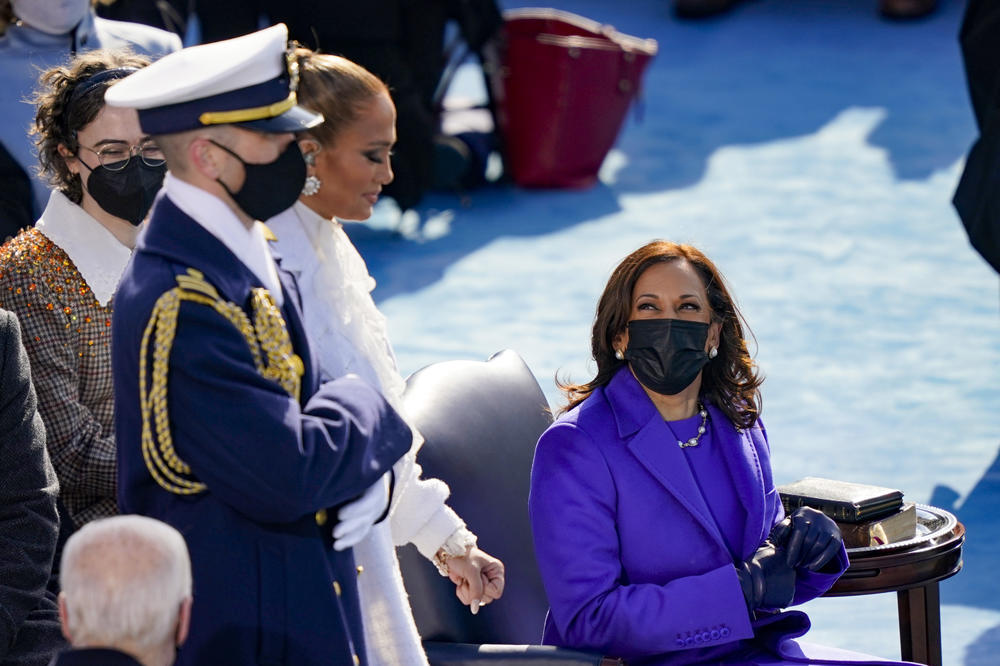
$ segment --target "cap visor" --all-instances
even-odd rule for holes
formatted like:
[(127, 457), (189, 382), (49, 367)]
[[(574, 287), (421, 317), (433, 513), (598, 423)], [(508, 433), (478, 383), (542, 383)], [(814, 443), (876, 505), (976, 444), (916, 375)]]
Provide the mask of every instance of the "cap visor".
[(300, 106), (295, 106), (279, 116), (265, 119), (237, 123), (233, 125), (262, 132), (274, 133), (297, 132), (310, 129), (322, 123), (324, 119), (322, 115), (308, 110)]

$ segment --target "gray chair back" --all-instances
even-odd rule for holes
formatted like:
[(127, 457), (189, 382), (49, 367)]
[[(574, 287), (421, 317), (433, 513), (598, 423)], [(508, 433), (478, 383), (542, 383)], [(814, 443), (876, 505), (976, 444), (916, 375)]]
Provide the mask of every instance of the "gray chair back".
[(426, 478), (440, 478), (452, 488), (448, 503), (478, 536), (481, 548), (505, 562), (507, 587), (501, 600), (486, 606), (474, 617), (455, 597), (455, 587), (410, 545), (399, 550), (403, 576), (420, 635), (424, 640), (463, 643), (538, 644), (548, 604), (536, 564), (527, 509), (531, 465), (536, 440), (552, 421), (546, 400), (535, 378), (517, 353), (506, 349), (493, 355), (487, 362), (458, 360), (435, 363), (409, 376), (403, 403), (413, 424), (426, 439), (418, 457)]

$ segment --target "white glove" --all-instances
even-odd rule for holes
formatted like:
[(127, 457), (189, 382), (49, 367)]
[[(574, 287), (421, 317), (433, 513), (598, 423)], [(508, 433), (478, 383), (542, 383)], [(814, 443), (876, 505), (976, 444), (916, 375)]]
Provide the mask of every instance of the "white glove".
[(367, 535), (376, 521), (384, 514), (390, 499), (390, 472), (387, 472), (358, 498), (342, 507), (337, 514), (338, 521), (333, 530), (334, 550), (342, 551), (355, 545)]

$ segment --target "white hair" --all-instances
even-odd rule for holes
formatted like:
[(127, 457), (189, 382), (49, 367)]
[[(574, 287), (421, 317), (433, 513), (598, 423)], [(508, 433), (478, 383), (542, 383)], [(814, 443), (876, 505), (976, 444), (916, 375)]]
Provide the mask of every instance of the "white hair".
[(154, 649), (174, 639), (181, 604), (192, 593), (192, 580), (189, 556), (184, 539), (176, 529), (158, 520), (136, 515), (124, 515), (89, 522), (70, 537), (62, 553), (60, 579), (67, 612), (67, 627), (75, 645), (115, 646), (130, 645), (143, 650)]

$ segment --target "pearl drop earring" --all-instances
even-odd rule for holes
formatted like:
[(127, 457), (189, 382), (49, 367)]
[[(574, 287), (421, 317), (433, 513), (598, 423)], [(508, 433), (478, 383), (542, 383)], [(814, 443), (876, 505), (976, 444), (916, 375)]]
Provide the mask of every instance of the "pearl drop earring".
[(620, 361), (624, 360), (624, 355), (622, 351), (618, 349), (616, 349), (614, 354), (616, 359)]
[(322, 184), (321, 180), (315, 176), (311, 175), (305, 179), (302, 190), (302, 194), (306, 196), (313, 196), (319, 192)]
[(718, 348), (714, 346), (710, 349), (710, 350), (708, 354), (709, 358), (712, 359), (716, 358), (718, 354)]
[[(306, 196), (312, 196), (319, 192), (322, 184), (321, 180), (314, 175), (308, 175), (304, 182), (302, 190), (302, 194)], [(309, 166), (315, 166), (315, 152), (311, 152), (303, 155), (304, 162)]]

